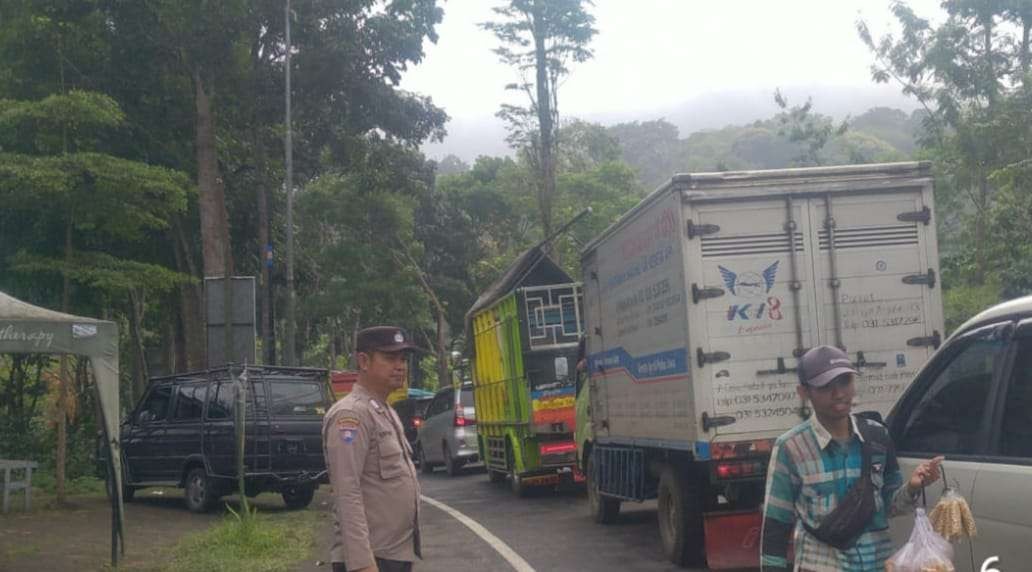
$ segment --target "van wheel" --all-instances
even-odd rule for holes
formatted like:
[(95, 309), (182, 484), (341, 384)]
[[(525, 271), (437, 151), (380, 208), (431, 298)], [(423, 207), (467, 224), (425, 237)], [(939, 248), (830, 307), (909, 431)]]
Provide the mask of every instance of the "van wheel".
[(595, 522), (599, 524), (612, 524), (617, 520), (621, 506), (621, 500), (603, 495), (600, 491), (598, 481), (592, 476), (596, 473), (594, 467), (595, 461), (593, 455), (588, 457), (588, 469), (586, 477), (587, 481), (586, 485), (590, 514)]
[(189, 472), (187, 476), (185, 490), (185, 501), (188, 509), (193, 512), (200, 513), (208, 512), (213, 506), (218, 497), (215, 493), (213, 484), (207, 475), (204, 467), (196, 467)]
[(429, 475), (433, 473), (433, 467), (427, 459), (423, 447), (419, 446), (417, 455), (419, 460), (420, 470), (422, 474)]
[(662, 469), (659, 483), (657, 512), (660, 534), (664, 552), (670, 561), (681, 566), (705, 566), (702, 511), (704, 490), (701, 483), (695, 475), (680, 471), (671, 466), (667, 466)]
[(445, 444), (442, 451), (443, 456), (447, 473), (449, 477), (455, 477), (460, 475), (463, 464), (461, 460), (452, 457), (449, 445)]
[(293, 510), (306, 508), (312, 501), (315, 493), (316, 487), (312, 485), (295, 485), (282, 490), (281, 495), (287, 508)]

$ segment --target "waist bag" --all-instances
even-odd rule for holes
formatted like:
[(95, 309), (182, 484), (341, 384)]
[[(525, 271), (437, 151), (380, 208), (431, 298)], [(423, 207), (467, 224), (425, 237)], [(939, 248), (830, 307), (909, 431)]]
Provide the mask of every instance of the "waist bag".
[[(803, 521), (804, 528), (818, 540), (839, 550), (846, 550), (852, 548), (872, 519), (876, 508), (875, 495), (877, 491), (870, 477), (871, 473), (872, 455), (870, 442), (874, 435), (870, 435), (868, 431), (861, 430), (863, 439), (861, 444), (862, 464), (861, 476), (854, 484), (832, 512), (823, 517), (816, 529)], [(866, 426), (866, 421), (862, 419), (857, 422), (858, 429)]]

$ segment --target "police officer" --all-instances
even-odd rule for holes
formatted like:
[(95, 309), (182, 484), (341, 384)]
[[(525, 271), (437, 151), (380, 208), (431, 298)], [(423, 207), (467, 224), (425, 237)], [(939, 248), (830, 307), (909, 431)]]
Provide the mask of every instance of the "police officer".
[(409, 352), (422, 351), (410, 342), (405, 332), (398, 327), (376, 326), (358, 332), (356, 347), (359, 376), (351, 393), (333, 405), (324, 418), (323, 429), (324, 453), (334, 497), (334, 540), (331, 555), (334, 572), (409, 572), (416, 558), (421, 556), (418, 524), (420, 493), (410, 446), (405, 438), (399, 417), (387, 403), (387, 395), (404, 386)]

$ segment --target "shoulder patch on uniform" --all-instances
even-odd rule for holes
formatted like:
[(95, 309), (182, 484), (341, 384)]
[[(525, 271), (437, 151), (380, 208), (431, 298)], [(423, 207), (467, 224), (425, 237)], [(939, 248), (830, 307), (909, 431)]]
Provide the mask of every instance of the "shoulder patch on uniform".
[(340, 430), (353, 429), (357, 429), (360, 425), (359, 419), (353, 416), (344, 415), (337, 418), (336, 421), (337, 428)]

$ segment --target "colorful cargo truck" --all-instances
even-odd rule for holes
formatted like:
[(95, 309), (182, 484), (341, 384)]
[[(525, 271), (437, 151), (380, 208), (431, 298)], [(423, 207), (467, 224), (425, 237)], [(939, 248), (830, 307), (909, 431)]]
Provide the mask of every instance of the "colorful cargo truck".
[(467, 339), (471, 339), (472, 367), (479, 448), (492, 482), (508, 480), (514, 493), (521, 496), (530, 486), (583, 482), (583, 474), (577, 469), (575, 437), (575, 373), (578, 344), (581, 334), (581, 286), (536, 246), (522, 254), (499, 280), (483, 293), (467, 314)]
[(591, 425), (578, 433), (580, 453), (587, 474), (589, 504), (598, 523), (613, 522), (623, 502), (657, 499), (659, 532), (667, 557), (676, 563), (720, 569), (759, 566), (760, 511), (772, 440), (810, 415), (796, 394), (798, 358), (809, 348), (826, 343), (845, 349), (861, 373), (854, 410), (887, 412), (940, 342), (944, 330), (931, 174), (927, 163), (892, 164), (676, 175), (588, 245), (582, 253), (588, 382), (581, 387), (581, 410)]

